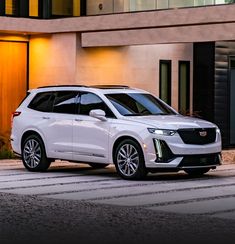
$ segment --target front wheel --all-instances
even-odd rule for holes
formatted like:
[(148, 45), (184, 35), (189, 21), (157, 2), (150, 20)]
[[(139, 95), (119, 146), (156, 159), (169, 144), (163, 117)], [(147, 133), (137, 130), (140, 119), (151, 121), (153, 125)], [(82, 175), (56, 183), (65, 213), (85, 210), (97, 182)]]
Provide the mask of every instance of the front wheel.
[(200, 176), (210, 171), (210, 168), (200, 168), (196, 169), (187, 169), (183, 170), (189, 175), (192, 176)]
[(22, 157), (23, 163), (26, 169), (30, 171), (35, 172), (45, 171), (49, 168), (51, 161), (47, 158), (43, 142), (42, 142), (41, 138), (35, 135), (31, 135), (24, 140), (22, 147)]
[(129, 139), (126, 139), (120, 143), (116, 149), (114, 156), (114, 160), (116, 168), (117, 171), (122, 178), (130, 180), (137, 180), (141, 179), (145, 177), (147, 173), (145, 166), (144, 158), (142, 150), (139, 144), (133, 140)]

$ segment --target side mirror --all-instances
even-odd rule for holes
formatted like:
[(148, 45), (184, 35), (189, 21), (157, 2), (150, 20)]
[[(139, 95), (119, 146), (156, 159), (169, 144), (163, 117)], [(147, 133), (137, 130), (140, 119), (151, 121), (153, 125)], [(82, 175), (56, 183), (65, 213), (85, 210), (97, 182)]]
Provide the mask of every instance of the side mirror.
[(104, 111), (99, 109), (95, 110), (91, 110), (89, 114), (91, 117), (98, 119), (102, 121), (107, 121), (107, 118), (105, 117), (106, 115)]

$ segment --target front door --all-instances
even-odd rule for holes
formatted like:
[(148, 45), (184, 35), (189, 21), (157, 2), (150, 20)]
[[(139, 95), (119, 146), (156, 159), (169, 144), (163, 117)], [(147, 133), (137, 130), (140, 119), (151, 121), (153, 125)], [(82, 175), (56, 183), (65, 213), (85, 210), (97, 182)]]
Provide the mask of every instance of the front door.
[(16, 109), (23, 98), (25, 97), (27, 89), (27, 43), (23, 42), (14, 42), (0, 41), (0, 136), (5, 136), (3, 137), (8, 138), (10, 134), (11, 124), (11, 115)]
[(109, 133), (109, 122), (100, 120), (89, 116), (89, 112), (94, 109), (103, 109), (106, 113), (107, 108), (102, 100), (96, 95), (88, 92), (81, 93), (79, 101), (79, 113), (76, 117), (73, 124), (73, 148), (74, 160), (77, 161), (91, 162), (100, 163), (108, 163), (108, 155)]

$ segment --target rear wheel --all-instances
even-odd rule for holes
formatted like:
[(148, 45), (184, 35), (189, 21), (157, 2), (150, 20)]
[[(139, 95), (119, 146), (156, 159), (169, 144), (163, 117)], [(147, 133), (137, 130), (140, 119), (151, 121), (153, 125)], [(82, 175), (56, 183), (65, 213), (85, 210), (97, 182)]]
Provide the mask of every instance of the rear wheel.
[(36, 172), (45, 171), (49, 168), (51, 161), (47, 158), (45, 150), (44, 145), (40, 137), (36, 135), (31, 135), (24, 140), (22, 147), (22, 157), (23, 163), (26, 169), (30, 171)]
[(186, 169), (184, 170), (188, 175), (193, 176), (200, 176), (210, 171), (210, 168), (201, 168), (197, 169)]
[(141, 179), (145, 177), (147, 173), (145, 166), (144, 158), (142, 150), (139, 144), (133, 140), (129, 139), (126, 139), (120, 143), (115, 151), (114, 160), (116, 168), (117, 171), (122, 178), (130, 180), (137, 180)]

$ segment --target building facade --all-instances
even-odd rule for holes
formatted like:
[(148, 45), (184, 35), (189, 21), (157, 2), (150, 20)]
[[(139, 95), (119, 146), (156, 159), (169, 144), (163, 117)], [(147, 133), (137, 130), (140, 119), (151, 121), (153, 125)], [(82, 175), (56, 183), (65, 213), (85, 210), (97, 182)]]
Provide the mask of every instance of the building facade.
[(216, 123), (222, 130), (224, 147), (235, 147), (235, 141), (235, 82), (235, 5), (233, 0), (66, 0), (1, 0), (0, 6), (0, 134), (9, 134), (11, 114), (25, 95), (28, 89), (46, 85), (75, 84), (93, 85), (98, 84), (121, 84), (148, 90), (161, 98), (180, 112), (186, 114), (193, 114)]

